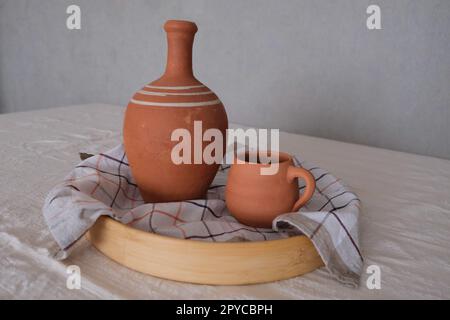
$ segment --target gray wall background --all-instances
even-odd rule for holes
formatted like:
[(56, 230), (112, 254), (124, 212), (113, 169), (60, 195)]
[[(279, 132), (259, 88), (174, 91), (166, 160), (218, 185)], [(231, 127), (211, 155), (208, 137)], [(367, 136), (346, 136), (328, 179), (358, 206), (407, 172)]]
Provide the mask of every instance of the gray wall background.
[[(194, 66), (197, 77), (215, 91), (222, 98), (232, 122), (281, 129), (287, 131), (429, 155), (450, 158), (450, 1), (395, 0), (285, 1), (263, 0), (225, 1), (213, 0), (178, 1), (148, 0), (40, 0), (0, 0), (0, 112), (11, 112), (95, 102), (125, 105), (136, 89), (160, 76), (165, 66), (166, 44), (162, 24), (171, 18), (195, 20), (199, 27), (194, 54)], [(71, 4), (80, 4), (82, 12), (82, 28), (79, 32), (66, 30), (66, 7)], [(366, 9), (369, 4), (378, 4), (382, 11), (382, 30), (369, 31), (366, 27)]]

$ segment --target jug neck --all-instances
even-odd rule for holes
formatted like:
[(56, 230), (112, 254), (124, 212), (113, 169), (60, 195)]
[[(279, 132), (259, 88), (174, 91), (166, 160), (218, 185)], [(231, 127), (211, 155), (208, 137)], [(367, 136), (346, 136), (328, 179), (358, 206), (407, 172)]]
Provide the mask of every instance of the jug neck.
[(167, 38), (168, 48), (166, 69), (163, 78), (178, 78), (179, 80), (186, 79), (194, 79), (192, 64), (192, 55), (194, 38), (198, 29), (195, 23), (187, 21), (175, 20), (170, 20), (165, 23), (164, 28), (167, 34)]

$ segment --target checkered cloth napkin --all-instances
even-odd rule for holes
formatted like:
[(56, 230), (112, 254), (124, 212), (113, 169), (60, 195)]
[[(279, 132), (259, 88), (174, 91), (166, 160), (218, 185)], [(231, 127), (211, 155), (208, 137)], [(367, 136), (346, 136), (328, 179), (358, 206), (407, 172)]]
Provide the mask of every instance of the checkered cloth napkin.
[[(43, 212), (47, 224), (60, 249), (57, 258), (64, 259), (69, 255), (73, 244), (91, 227), (100, 216), (106, 215), (134, 228), (167, 236), (202, 241), (222, 242), (227, 241), (258, 241), (285, 238), (293, 235), (304, 234), (311, 239), (323, 260), (327, 269), (338, 281), (350, 286), (358, 287), (363, 260), (358, 244), (358, 217), (360, 209), (360, 201), (357, 196), (343, 185), (341, 181), (322, 169), (308, 164), (295, 157), (295, 165), (303, 167), (311, 171), (316, 180), (316, 190), (311, 200), (299, 212), (285, 213), (274, 220), (272, 229), (254, 228), (239, 223), (228, 212), (224, 198), (225, 185), (229, 166), (222, 165), (209, 190), (206, 199), (199, 199), (167, 203), (144, 203), (134, 180), (122, 144), (110, 151), (88, 158), (75, 167), (65, 179), (51, 190), (45, 201)], [(304, 188), (303, 182), (299, 180), (299, 190)]]

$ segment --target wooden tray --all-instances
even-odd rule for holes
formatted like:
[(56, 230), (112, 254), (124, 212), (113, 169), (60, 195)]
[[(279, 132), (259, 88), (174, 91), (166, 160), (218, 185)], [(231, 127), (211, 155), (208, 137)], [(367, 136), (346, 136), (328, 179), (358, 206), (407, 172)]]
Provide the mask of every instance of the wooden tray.
[(305, 236), (297, 236), (285, 239), (253, 242), (228, 242), (220, 243), (178, 239), (145, 232), (125, 225), (108, 217), (101, 217), (89, 231), (88, 238), (97, 249), (113, 260), (131, 269), (162, 278), (192, 283), (219, 285), (235, 285), (252, 284), (280, 280), (304, 274), (324, 265), (322, 260), (310, 240)]

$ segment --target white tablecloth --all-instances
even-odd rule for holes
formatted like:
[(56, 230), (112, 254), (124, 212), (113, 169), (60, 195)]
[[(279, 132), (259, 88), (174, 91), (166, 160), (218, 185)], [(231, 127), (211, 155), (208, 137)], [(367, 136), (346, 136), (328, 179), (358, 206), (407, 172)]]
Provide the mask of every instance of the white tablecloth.
[[(207, 299), (222, 298), (290, 299), (333, 298), (450, 298), (450, 161), (281, 132), (281, 150), (299, 154), (343, 179), (361, 198), (363, 209), (360, 221), (360, 242), (365, 261), (365, 267), (374, 264), (379, 266), (381, 271), (381, 290), (366, 288), (367, 273), (363, 276), (359, 290), (348, 288), (338, 283), (323, 269), (292, 279), (266, 284), (246, 286), (206, 286), (178, 283), (138, 273), (121, 266), (105, 257), (84, 240), (68, 260), (60, 262), (49, 257), (47, 248), (56, 246), (42, 218), (41, 209), (46, 193), (79, 162), (78, 151), (97, 153), (112, 148), (120, 142), (124, 108), (115, 106), (93, 104), (29, 112), (0, 115), (0, 150), (2, 157), (0, 172), (0, 298), (74, 298), (78, 299), (117, 298)], [(81, 267), (81, 290), (69, 290), (66, 286), (68, 264)]]

